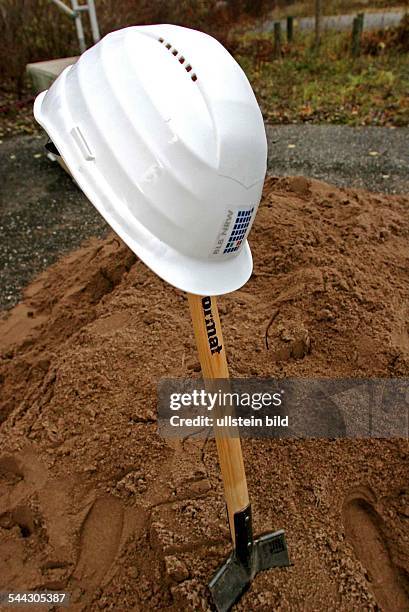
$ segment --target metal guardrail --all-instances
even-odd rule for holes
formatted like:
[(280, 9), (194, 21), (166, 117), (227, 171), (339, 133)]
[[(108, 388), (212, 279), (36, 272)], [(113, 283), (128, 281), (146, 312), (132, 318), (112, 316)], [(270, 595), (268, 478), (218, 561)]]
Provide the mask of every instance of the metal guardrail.
[(82, 21), (82, 12), (88, 12), (92, 36), (94, 44), (100, 40), (100, 35), (94, 0), (89, 0), (84, 4), (80, 4), (78, 0), (71, 0), (71, 8), (61, 0), (49, 0), (52, 2), (67, 15), (74, 20), (79, 44), (80, 52), (82, 53), (87, 49)]

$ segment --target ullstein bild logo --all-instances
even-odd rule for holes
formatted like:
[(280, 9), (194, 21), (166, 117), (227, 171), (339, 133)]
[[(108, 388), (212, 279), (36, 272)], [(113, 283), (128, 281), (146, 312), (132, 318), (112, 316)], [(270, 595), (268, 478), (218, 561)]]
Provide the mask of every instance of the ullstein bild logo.
[(211, 299), (208, 295), (207, 297), (202, 298), (202, 305), (204, 314), (204, 318), (205, 322), (209, 345), (212, 354), (220, 353), (222, 349), (222, 345), (219, 345), (219, 342), (216, 331), (216, 326), (215, 322), (213, 318), (211, 307)]

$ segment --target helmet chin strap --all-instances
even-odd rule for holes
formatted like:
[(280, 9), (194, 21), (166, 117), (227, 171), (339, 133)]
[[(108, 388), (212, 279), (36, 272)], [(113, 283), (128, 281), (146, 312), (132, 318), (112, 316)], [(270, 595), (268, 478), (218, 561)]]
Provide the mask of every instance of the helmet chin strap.
[(45, 148), (51, 153), (55, 155), (60, 156), (60, 154), (58, 150), (54, 144), (51, 140), (48, 140), (46, 144), (45, 143)]

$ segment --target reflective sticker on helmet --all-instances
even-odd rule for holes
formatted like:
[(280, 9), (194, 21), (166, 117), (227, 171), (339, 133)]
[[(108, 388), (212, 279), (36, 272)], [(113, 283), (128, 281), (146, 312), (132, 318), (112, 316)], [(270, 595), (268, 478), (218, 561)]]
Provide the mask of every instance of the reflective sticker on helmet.
[(254, 207), (249, 210), (238, 210), (234, 225), (224, 249), (223, 253), (232, 253), (238, 251), (244, 239), (248, 229), (254, 211)]
[(227, 215), (212, 251), (211, 255), (215, 256), (222, 255), (226, 255), (237, 252), (240, 248), (247, 234), (248, 230), (254, 211), (254, 207), (250, 208), (233, 211), (229, 208)]

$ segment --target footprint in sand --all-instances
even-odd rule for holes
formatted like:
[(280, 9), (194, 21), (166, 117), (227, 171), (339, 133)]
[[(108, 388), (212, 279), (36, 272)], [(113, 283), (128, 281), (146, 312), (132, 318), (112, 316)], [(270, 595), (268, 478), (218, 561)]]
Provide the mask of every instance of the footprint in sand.
[(78, 595), (72, 598), (79, 610), (92, 599), (96, 589), (104, 585), (115, 571), (114, 562), (123, 545), (132, 534), (141, 530), (144, 525), (143, 513), (133, 508), (124, 508), (120, 500), (109, 495), (95, 499), (95, 494), (86, 484), (73, 477), (60, 481), (51, 478), (47, 469), (34, 453), (25, 452), (14, 455), (0, 456), (0, 589), (64, 589)]
[(67, 585), (67, 590), (72, 593), (72, 610), (83, 610), (91, 603), (98, 588), (107, 585), (116, 571), (115, 560), (129, 537), (134, 533), (142, 530), (145, 523), (145, 516), (135, 508), (124, 508), (120, 500), (115, 497), (108, 495), (95, 500), (88, 512), (81, 526), (79, 537), (79, 557), (74, 571)]
[(393, 562), (388, 542), (385, 536), (387, 530), (382, 519), (374, 508), (375, 497), (369, 489), (361, 489), (352, 493), (348, 498), (343, 509), (343, 518), (346, 535), (352, 545), (357, 557), (367, 571), (370, 587), (378, 603), (384, 612), (407, 612), (409, 608), (409, 581), (408, 576), (404, 569), (399, 567)]

